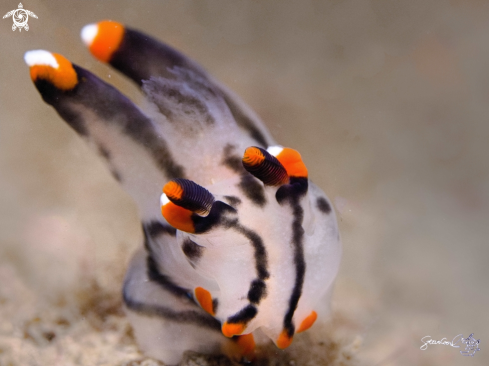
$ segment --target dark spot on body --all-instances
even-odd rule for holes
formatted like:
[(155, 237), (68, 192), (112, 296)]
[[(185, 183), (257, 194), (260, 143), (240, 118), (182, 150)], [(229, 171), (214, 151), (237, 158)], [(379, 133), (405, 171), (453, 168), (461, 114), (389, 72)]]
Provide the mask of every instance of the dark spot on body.
[(239, 206), (237, 205), (241, 204), (241, 199), (239, 197), (233, 196), (224, 196), (224, 197), (229, 204), (234, 207)]
[(327, 200), (323, 197), (318, 197), (316, 202), (317, 204), (318, 209), (322, 212), (326, 214), (329, 214), (331, 211), (331, 207)]
[(250, 174), (243, 175), (239, 184), (238, 183), (238, 188), (240, 188), (247, 198), (249, 198), (252, 202), (261, 207), (265, 206), (266, 200), (263, 184), (255, 178)]
[(189, 238), (187, 238), (183, 241), (182, 248), (182, 249), (187, 258), (192, 261), (195, 262), (202, 256), (205, 249), (205, 248), (197, 244)]
[(242, 173), (245, 171), (242, 164), (242, 160), (239, 155), (235, 154), (236, 146), (231, 144), (227, 144), (224, 148), (223, 150), (223, 154), (222, 163), (223, 164), (232, 170), (238, 173)]
[(228, 156), (223, 159), (223, 164), (232, 170), (239, 173), (243, 172), (242, 161), (238, 156)]

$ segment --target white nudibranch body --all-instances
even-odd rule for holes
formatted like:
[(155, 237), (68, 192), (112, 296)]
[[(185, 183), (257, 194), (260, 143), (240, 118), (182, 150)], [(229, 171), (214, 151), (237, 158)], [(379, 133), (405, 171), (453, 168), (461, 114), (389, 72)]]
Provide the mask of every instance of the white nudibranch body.
[(232, 93), (214, 80), (198, 65), (173, 49), (139, 32), (109, 20), (84, 27), (81, 37), (94, 56), (119, 70), (139, 85), (149, 104), (149, 112), (145, 114), (121, 93), (86, 70), (71, 63), (62, 56), (45, 51), (31, 51), (24, 57), (31, 70), (31, 77), (44, 99), (103, 157), (114, 176), (137, 203), (141, 213), (144, 241), (129, 266), (123, 285), (124, 304), (141, 349), (149, 355), (170, 364), (178, 363), (184, 351), (222, 352), (237, 358), (251, 358), (255, 344), (272, 341), (282, 350), (290, 345), (295, 334), (307, 330), (326, 312), (341, 257), (341, 247), (336, 218), (330, 202), (323, 192), (308, 179), (308, 171), (299, 153), (293, 149), (277, 146), (257, 116)]

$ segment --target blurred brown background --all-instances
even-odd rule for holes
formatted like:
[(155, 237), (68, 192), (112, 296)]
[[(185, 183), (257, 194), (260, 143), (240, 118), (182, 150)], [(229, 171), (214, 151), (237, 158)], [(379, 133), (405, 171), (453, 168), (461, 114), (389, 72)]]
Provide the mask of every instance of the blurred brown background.
[[(429, 0), (231, 1), (24, 1), (23, 6), (39, 17), (29, 20), (30, 31), (11, 31), (12, 18), (0, 20), (0, 320), (0, 356), (13, 350), (32, 355), (28, 364), (37, 364), (35, 352), (21, 331), (26, 319), (80, 285), (80, 279), (100, 278), (102, 285), (119, 290), (120, 278), (111, 274), (120, 272), (140, 239), (136, 208), (80, 138), (42, 100), (31, 82), (23, 57), (25, 51), (40, 48), (60, 53), (114, 85), (137, 102), (142, 102), (136, 87), (113, 70), (92, 58), (78, 37), (83, 25), (103, 19), (112, 19), (141, 30), (171, 44), (202, 64), (207, 70), (239, 94), (258, 112), (280, 143), (300, 150), (315, 182), (323, 188), (336, 205), (344, 247), (344, 255), (333, 304), (350, 315), (355, 332), (364, 338), (359, 355), (367, 365), (487, 365), (489, 360), (489, 266), (489, 146), (489, 2), (482, 0), (433, 1)], [(455, 348), (434, 345), (421, 352), (421, 336), (451, 339), (460, 333), (481, 338), (481, 351), (472, 358), (462, 357)], [(0, 5), (1, 15), (18, 7), (17, 1), (4, 0)]]

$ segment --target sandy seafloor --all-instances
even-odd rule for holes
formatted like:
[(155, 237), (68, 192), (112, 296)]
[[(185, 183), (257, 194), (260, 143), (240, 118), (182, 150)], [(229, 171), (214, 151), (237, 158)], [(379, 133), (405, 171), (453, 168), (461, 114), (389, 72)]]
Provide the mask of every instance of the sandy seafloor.
[[(300, 150), (314, 180), (335, 203), (345, 252), (333, 299), (333, 322), (299, 338), (287, 351), (268, 349), (259, 352), (271, 364), (302, 365), (487, 365), (489, 361), (489, 266), (489, 120), (489, 3), (483, 0), (321, 1), (46, 1), (30, 0), (22, 3), (39, 17), (29, 20), (30, 31), (12, 32), (10, 18), (0, 22), (0, 365), (156, 365), (139, 353), (127, 321), (121, 311), (120, 288), (127, 261), (142, 239), (135, 206), (88, 147), (42, 100), (30, 80), (22, 55), (28, 50), (42, 48), (62, 54), (111, 83), (137, 102), (142, 100), (137, 88), (115, 71), (93, 59), (78, 38), (81, 26), (109, 17), (153, 35), (187, 53), (246, 100), (258, 112), (280, 143)], [(474, 357), (463, 357), (456, 348), (436, 345), (420, 351), (422, 337), (428, 335), (436, 339), (472, 334), (481, 341), (480, 350)], [(1, 15), (18, 7), (16, 1), (1, 1)], [(200, 356), (188, 355), (187, 364), (207, 364)], [(214, 358), (213, 364), (226, 364), (225, 360)]]

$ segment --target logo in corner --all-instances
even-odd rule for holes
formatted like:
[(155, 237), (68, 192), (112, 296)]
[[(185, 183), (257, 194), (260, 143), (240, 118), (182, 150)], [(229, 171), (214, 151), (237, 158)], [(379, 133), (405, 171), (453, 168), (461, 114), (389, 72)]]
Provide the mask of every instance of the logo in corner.
[(28, 10), (23, 9), (23, 7), (22, 3), (19, 3), (18, 8), (8, 12), (8, 13), (3, 16), (3, 19), (12, 16), (13, 20), (13, 24), (12, 29), (14, 31), (18, 28), (20, 33), (22, 29), (23, 27), (27, 32), (29, 29), (29, 27), (27, 23), (28, 21), (29, 15), (35, 18), (39, 18), (34, 13)]

